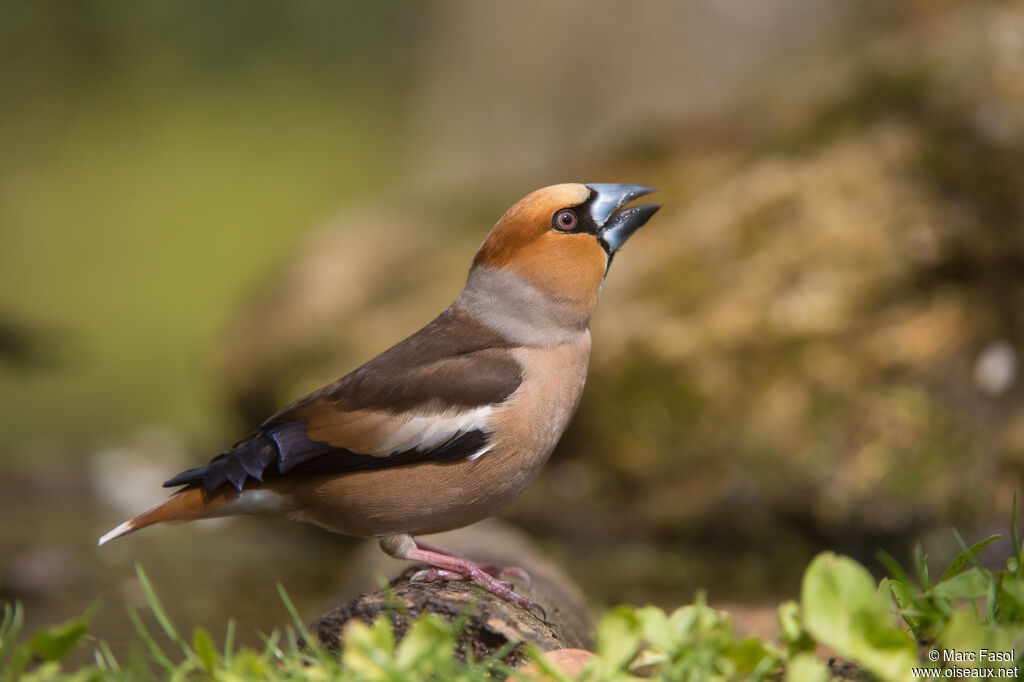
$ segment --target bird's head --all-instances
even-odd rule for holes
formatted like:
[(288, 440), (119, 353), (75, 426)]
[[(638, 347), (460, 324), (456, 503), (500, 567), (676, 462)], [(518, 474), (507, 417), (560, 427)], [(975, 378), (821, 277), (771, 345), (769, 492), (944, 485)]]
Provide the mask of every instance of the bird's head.
[(659, 209), (661, 205), (624, 206), (631, 201), (656, 190), (643, 185), (591, 183), (587, 184), (559, 184), (536, 190), (511, 207), (493, 228), (477, 252), (460, 302), (481, 317), (485, 303), (492, 308), (490, 318), (511, 317), (537, 327), (585, 328), (595, 308), (602, 283), (613, 256), (623, 243)]

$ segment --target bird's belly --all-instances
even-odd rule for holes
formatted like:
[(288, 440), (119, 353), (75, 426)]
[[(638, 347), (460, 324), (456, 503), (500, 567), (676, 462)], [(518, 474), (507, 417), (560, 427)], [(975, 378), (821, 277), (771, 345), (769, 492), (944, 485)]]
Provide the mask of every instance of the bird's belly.
[(493, 515), (513, 501), (529, 481), (513, 472), (498, 471), (499, 479), (483, 480), (476, 474), (484, 462), (463, 460), (451, 463), (425, 463), (406, 466), (399, 470), (364, 472), (324, 478), (315, 484), (310, 499), (313, 504), (306, 504), (297, 518), (318, 524), (336, 532), (363, 537), (383, 536), (397, 533), (426, 534), (445, 531), (465, 526)]
[(294, 483), (305, 489), (296, 492), (305, 500), (300, 518), (344, 534), (367, 537), (398, 533), (427, 534), (459, 528), (491, 516), (511, 504), (542, 468), (575, 412), (585, 381), (591, 339), (587, 331), (579, 341), (549, 348), (525, 348), (514, 350), (524, 369), (524, 381), (520, 388), (494, 411), (487, 425), (493, 434), (493, 447), (477, 459), (442, 463), (430, 462), (336, 475), (310, 476)]

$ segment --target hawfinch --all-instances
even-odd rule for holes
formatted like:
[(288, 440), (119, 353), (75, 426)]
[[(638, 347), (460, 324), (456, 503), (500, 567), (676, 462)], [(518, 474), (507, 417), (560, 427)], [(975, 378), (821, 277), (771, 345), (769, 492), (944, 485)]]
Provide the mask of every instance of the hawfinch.
[(510, 208), (491, 230), (474, 257), (464, 288), (453, 304), (422, 329), (345, 376), (270, 416), (258, 429), (202, 467), (182, 472), (163, 485), (181, 488), (155, 507), (116, 527), (98, 540), (100, 544), (155, 523), (244, 514), (283, 514), (342, 534), (378, 539), (382, 549), (393, 557), (432, 565), (421, 577), (473, 581), (498, 596), (528, 607), (535, 605), (473, 562), (417, 541), (414, 536), (456, 529), (491, 516), (513, 502), (544, 465), (577, 408), (586, 377), (591, 343), (589, 323), (614, 253), (661, 205), (623, 206), (654, 189), (639, 184), (556, 184), (533, 192)]

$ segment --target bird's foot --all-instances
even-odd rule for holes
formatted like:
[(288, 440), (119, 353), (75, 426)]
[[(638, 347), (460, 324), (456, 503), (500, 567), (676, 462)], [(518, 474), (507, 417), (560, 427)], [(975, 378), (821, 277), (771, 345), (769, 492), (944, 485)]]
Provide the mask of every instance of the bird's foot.
[[(471, 581), (470, 575), (438, 568), (427, 568), (416, 571), (407, 579), (412, 582), (457, 581)], [(504, 583), (510, 588), (510, 584)]]
[[(520, 580), (529, 586), (532, 582), (530, 576), (526, 571), (518, 567), (512, 566), (507, 567), (499, 564), (490, 563), (478, 565), (480, 569), (496, 579), (503, 585), (510, 589), (512, 588), (511, 582), (502, 579), (507, 577)], [(440, 580), (453, 581), (471, 581), (470, 575), (438, 568), (428, 568), (417, 571), (409, 577), (409, 582), (428, 582)]]
[[(510, 583), (502, 580), (471, 560), (432, 548), (427, 549), (417, 545), (414, 549), (407, 552), (404, 558), (414, 561), (421, 561), (435, 566), (417, 572), (409, 579), (413, 582), (439, 580), (470, 581), (482, 587), (499, 598), (515, 603), (523, 608), (538, 614), (542, 620), (546, 620), (546, 613), (540, 605), (528, 598), (514, 592)], [(505, 575), (528, 578), (524, 570), (513, 567), (503, 567), (488, 564), (487, 568), (497, 569), (498, 576)]]
[(516, 579), (528, 585), (532, 585), (532, 580), (528, 572), (521, 568), (516, 566), (506, 566), (493, 562), (479, 566), (483, 570), (496, 578), (509, 578)]
[[(495, 562), (489, 562), (484, 564), (479, 564), (479, 568), (495, 578), (512, 578), (523, 582), (528, 585), (532, 584), (532, 580), (528, 572), (518, 566), (508, 566)], [(417, 548), (461, 560), (468, 560), (464, 555), (417, 540), (415, 542)], [(440, 577), (439, 573), (437, 577), (427, 578), (423, 576), (422, 580), (436, 580), (441, 579), (458, 580), (454, 577)], [(414, 577), (429, 573), (426, 571), (419, 571)]]

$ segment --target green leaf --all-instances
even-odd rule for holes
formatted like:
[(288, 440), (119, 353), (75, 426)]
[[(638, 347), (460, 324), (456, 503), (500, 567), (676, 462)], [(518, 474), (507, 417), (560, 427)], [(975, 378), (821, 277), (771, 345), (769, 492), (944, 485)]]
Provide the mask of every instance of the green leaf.
[(927, 562), (928, 556), (920, 545), (916, 545), (914, 549), (914, 561), (918, 576), (919, 582), (923, 590), (927, 591), (931, 586), (928, 566)]
[(1017, 580), (1011, 575), (1004, 575), (999, 587), (1000, 589), (998, 595), (1001, 615), (1005, 615), (1008, 620), (1012, 618), (1019, 620), (1024, 620), (1024, 581)]
[(207, 672), (211, 673), (216, 669), (219, 656), (216, 648), (209, 633), (202, 627), (196, 626), (193, 631), (193, 648), (203, 667)]
[(1023, 577), (1021, 571), (1024, 570), (1024, 552), (1018, 530), (1018, 513), (1017, 496), (1015, 492), (1013, 499), (1010, 527), (1011, 538), (1014, 551), (1014, 556), (1017, 561), (1016, 573), (1017, 577)]
[(908, 574), (894, 557), (883, 550), (878, 550), (875, 555), (877, 560), (882, 564), (888, 576), (901, 582), (906, 586), (912, 589), (915, 584)]
[(804, 628), (800, 607), (795, 601), (790, 600), (781, 604), (778, 609), (778, 620), (781, 632), (780, 637), (781, 642), (785, 645), (790, 655), (806, 651), (813, 651), (815, 644)]
[(271, 670), (271, 666), (263, 656), (251, 649), (246, 648), (242, 648), (232, 656), (231, 666), (235, 679), (250, 680), (269, 678), (269, 674)]
[(395, 659), (400, 669), (404, 671), (415, 671), (423, 659), (433, 656), (447, 658), (451, 656), (454, 648), (454, 642), (449, 624), (438, 616), (428, 612), (414, 622), (397, 648)]
[(910, 608), (913, 604), (916, 598), (912, 590), (906, 584), (899, 580), (889, 579), (887, 584), (896, 600), (897, 604), (901, 609)]
[(802, 584), (801, 599), (805, 627), (817, 641), (836, 650), (840, 655), (855, 660), (883, 680), (903, 680), (917, 659), (915, 643), (901, 630), (894, 626), (891, 602), (879, 595), (872, 577), (865, 568), (851, 559), (826, 552), (817, 556), (806, 571)]
[[(1024, 627), (1020, 624), (1004, 624), (998, 627), (980, 623), (974, 611), (961, 607), (953, 614), (935, 645), (936, 649), (950, 649), (961, 652), (979, 652), (983, 649), (993, 652), (1007, 652), (1014, 648), (1019, 664), (1021, 642), (1024, 642)], [(980, 663), (984, 665), (985, 661), (962, 663), (967, 667), (975, 667)], [(998, 662), (995, 667), (1001, 667)], [(1010, 666), (1015, 664), (1007, 662)]]
[(155, 661), (169, 672), (173, 672), (176, 667), (167, 657), (158, 644), (149, 632), (138, 613), (129, 606), (127, 612), (132, 623), (137, 633), (149, 650), (152, 657)]
[(748, 637), (734, 644), (726, 650), (726, 654), (729, 659), (735, 665), (737, 672), (746, 675), (750, 675), (756, 672), (767, 673), (777, 668), (779, 664), (779, 657), (777, 653), (769, 648), (763, 641), (753, 637)]
[(346, 625), (343, 636), (344, 646), (342, 653), (343, 664), (354, 672), (360, 679), (377, 680), (386, 678), (393, 648), (382, 648), (379, 635), (363, 622), (356, 620), (352, 620)]
[(961, 552), (952, 562), (940, 578), (939, 582), (941, 583), (950, 579), (959, 574), (967, 564), (970, 561), (977, 555), (979, 551), (989, 544), (1001, 538), (1001, 535), (995, 534), (973, 545), (969, 548)]
[(13, 606), (5, 602), (3, 606), (3, 617), (0, 621), (0, 665), (4, 664), (14, 651), (16, 642), (24, 624), (24, 610), (20, 602), (15, 602)]
[(597, 642), (599, 654), (605, 671), (609, 673), (626, 670), (639, 651), (641, 635), (641, 625), (634, 609), (623, 606), (612, 610), (602, 618), (597, 631)]
[(122, 673), (122, 669), (116, 658), (110, 648), (107, 642), (101, 640), (98, 644), (98, 649), (96, 653), (97, 659), (97, 666), (104, 672), (111, 676)]
[(992, 585), (993, 579), (992, 575), (980, 567), (975, 567), (952, 578), (939, 583), (930, 590), (928, 594), (945, 599), (974, 599), (984, 597), (988, 595)]
[(293, 622), (300, 637), (305, 645), (310, 646), (311, 641), (301, 617), (282, 584), (279, 581), (276, 586), (279, 597), (285, 606)]
[(394, 655), (396, 644), (395, 634), (392, 628), (391, 619), (387, 614), (379, 614), (371, 627), (371, 631), (374, 645), (386, 653), (390, 656)]
[(801, 653), (790, 660), (786, 668), (785, 682), (828, 682), (831, 678), (830, 672), (825, 663), (809, 653)]
[(989, 577), (987, 593), (986, 594), (987, 601), (985, 623), (994, 623), (996, 619), (996, 612), (998, 603), (997, 599), (999, 591), (999, 582), (985, 570), (985, 574)]
[(636, 610), (635, 615), (639, 621), (643, 638), (651, 649), (661, 652), (669, 652), (674, 650), (678, 644), (668, 617), (664, 610), (653, 606), (647, 606)]
[(910, 628), (914, 629), (915, 634), (920, 634), (917, 629), (921, 623), (921, 619), (907, 611), (915, 606), (916, 596), (912, 590), (905, 584), (898, 580), (888, 579), (888, 586), (896, 600), (898, 606), (901, 610), (901, 614), (904, 620)]
[(62, 661), (73, 648), (83, 641), (88, 635), (88, 625), (96, 610), (95, 605), (89, 607), (81, 617), (56, 626), (49, 627), (40, 631), (32, 638), (30, 646), (32, 653), (48, 661)]
[(788, 644), (798, 640), (803, 633), (803, 627), (801, 622), (799, 605), (793, 599), (782, 603), (778, 608), (777, 616), (780, 627), (782, 642)]
[(228, 622), (225, 635), (225, 640), (223, 652), (223, 655), (225, 666), (230, 666), (234, 650), (234, 645), (236, 625), (234, 618), (230, 618)]

